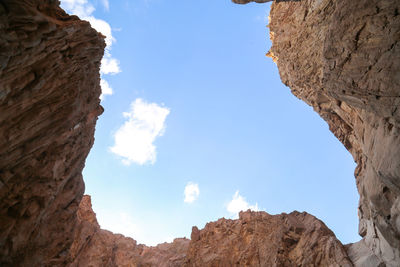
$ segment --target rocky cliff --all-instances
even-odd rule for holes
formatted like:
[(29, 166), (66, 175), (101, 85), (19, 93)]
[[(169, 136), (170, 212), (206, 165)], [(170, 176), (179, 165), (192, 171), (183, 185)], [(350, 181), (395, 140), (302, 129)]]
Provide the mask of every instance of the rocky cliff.
[(208, 223), (202, 231), (193, 226), (186, 262), (187, 266), (353, 266), (342, 245), (336, 238), (332, 231), (327, 228), (325, 224), (310, 214), (295, 212), (288, 214), (270, 215), (265, 212), (240, 212), (238, 220), (221, 219), (216, 222)]
[(357, 187), (360, 194), (359, 209), (359, 234), (364, 237), (360, 244), (349, 246), (349, 253), (355, 263), (369, 263), (375, 267), (382, 261), (388, 266), (399, 266), (400, 262), (400, 84), (400, 2), (396, 0), (360, 0), (356, 1), (304, 0), (300, 2), (279, 2), (272, 5), (270, 17), (270, 35), (273, 45), (268, 55), (277, 63), (282, 82), (291, 88), (293, 94), (313, 107), (329, 125), (330, 129), (349, 151), (357, 163), (355, 172)]
[(161, 244), (155, 247), (149, 247), (139, 244), (134, 240), (119, 234), (114, 234), (106, 230), (102, 230), (97, 222), (96, 216), (92, 209), (90, 196), (84, 196), (80, 204), (77, 215), (78, 223), (76, 227), (75, 238), (70, 250), (69, 266), (182, 266), (185, 258), (189, 240), (182, 238), (175, 239), (172, 243), (167, 243)]
[(99, 103), (100, 87), (99, 67), (105, 45), (101, 35), (91, 28), (90, 24), (74, 16), (69, 16), (59, 8), (57, 1), (46, 0), (1, 0), (0, 6), (0, 183), (0, 266), (45, 266), (64, 265), (73, 238), (76, 221), (76, 212), (84, 191), (84, 185), (81, 173), (88, 153), (94, 141), (94, 131), (97, 118), (103, 111)]
[[(350, 152), (358, 164), (355, 173), (360, 199), (359, 209), (361, 242), (343, 247), (330, 230), (320, 221), (309, 214), (296, 212), (272, 216), (262, 212), (243, 212), (238, 220), (223, 219), (207, 224), (203, 231), (193, 227), (191, 240), (177, 239), (172, 243), (149, 247), (139, 245), (132, 239), (100, 229), (91, 207), (89, 196), (82, 199), (84, 188), (81, 172), (87, 155), (94, 141), (93, 136), (97, 117), (102, 111), (99, 101), (100, 89), (99, 67), (105, 44), (102, 36), (92, 29), (89, 24), (65, 13), (54, 0), (1, 0), (0, 6), (0, 266), (230, 266), (234, 265), (277, 266), (352, 266), (349, 257), (355, 265), (370, 266), (398, 266), (400, 261), (400, 109), (400, 31), (399, 0), (332, 1), (326, 0), (277, 1), (272, 4), (270, 19), (271, 38), (273, 45), (268, 55), (276, 62), (283, 82), (290, 87), (293, 93), (310, 105), (327, 121), (331, 130)], [(255, 2), (248, 0), (234, 0), (238, 3)]]
[(171, 243), (166, 243), (153, 247), (139, 245), (132, 239), (100, 229), (94, 213), (91, 208), (90, 196), (84, 196), (78, 211), (78, 224), (74, 242), (71, 247), (70, 254), (70, 266), (352, 266), (344, 247), (336, 238), (332, 231), (327, 228), (323, 222), (306, 213), (293, 212), (290, 214), (270, 215), (265, 212), (241, 212), (238, 220), (221, 219), (207, 224), (203, 230), (193, 227), (191, 240), (182, 238), (176, 239)]

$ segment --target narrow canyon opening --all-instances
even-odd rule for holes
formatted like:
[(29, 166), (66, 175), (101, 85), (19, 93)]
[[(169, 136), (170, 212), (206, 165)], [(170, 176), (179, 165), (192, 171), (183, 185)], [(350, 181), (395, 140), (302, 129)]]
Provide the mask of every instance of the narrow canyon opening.
[[(63, 0), (61, 9), (59, 0), (2, 0), (0, 7), (0, 266), (384, 266), (397, 267), (400, 260), (400, 75), (400, 2), (396, 0), (333, 1), (329, 0), (275, 1), (270, 5), (234, 5), (228, 1), (209, 3), (180, 0), (172, 3), (163, 0), (115, 1)], [(86, 182), (86, 193), (94, 195), (94, 206), (103, 227), (135, 237), (139, 241), (101, 229), (92, 207), (90, 196), (85, 196), (84, 174)], [(181, 238), (152, 247), (139, 243), (154, 244), (190, 233), (190, 239)], [(268, 51), (266, 22), (269, 7), (269, 36), (272, 45)], [(232, 0), (239, 3), (269, 2), (265, 0)], [(94, 143), (96, 123), (103, 112), (96, 130), (96, 145), (87, 157)], [(359, 194), (359, 202), (354, 190), (354, 183)], [(355, 217), (358, 212), (358, 232)]]
[[(349, 153), (329, 130), (325, 122), (308, 106), (292, 95), (289, 88), (282, 85), (277, 68), (271, 59), (264, 56), (271, 46), (267, 27), (270, 4), (238, 6), (228, 2), (210, 5), (204, 3), (184, 4), (178, 2), (173, 4), (154, 3), (146, 8), (146, 13), (137, 15), (135, 20), (128, 20), (129, 13), (116, 4), (107, 12), (98, 12), (108, 14), (108, 22), (112, 27), (122, 29), (112, 33), (114, 40), (111, 53), (119, 62), (123, 71), (113, 76), (105, 76), (114, 91), (113, 95), (105, 95), (102, 104), (106, 110), (98, 119), (94, 146), (89, 154), (83, 174), (86, 185), (86, 194), (90, 195), (100, 226), (105, 229), (128, 236), (145, 245), (154, 245), (164, 242), (172, 242), (173, 238), (190, 236), (192, 226), (204, 227), (207, 222), (215, 221), (219, 218), (237, 218), (240, 209), (257, 208), (272, 214), (289, 213), (295, 210), (308, 212), (323, 220), (344, 244), (358, 241), (357, 194), (354, 177), (355, 164)], [(153, 158), (148, 158), (149, 150), (142, 146), (154, 132), (140, 131), (138, 124), (155, 125), (162, 109), (168, 112), (159, 128), (165, 128), (163, 135), (153, 139), (155, 151)], [(185, 190), (192, 183), (198, 190), (192, 201), (185, 201)], [(154, 115), (153, 121), (131, 119), (143, 116), (136, 110), (142, 109)], [(126, 153), (112, 153), (113, 147), (131, 149)], [(128, 137), (116, 139), (118, 133)], [(123, 112), (131, 114), (129, 118), (123, 117)], [(181, 25), (184, 20), (189, 25)], [(136, 9), (144, 8), (137, 4)], [(128, 124), (132, 131), (126, 130)], [(202, 19), (206, 15), (207, 23)]]

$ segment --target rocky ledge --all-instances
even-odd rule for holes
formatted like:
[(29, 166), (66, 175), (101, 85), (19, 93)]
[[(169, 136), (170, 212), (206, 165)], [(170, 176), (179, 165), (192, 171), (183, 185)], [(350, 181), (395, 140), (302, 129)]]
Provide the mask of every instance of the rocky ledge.
[[(320, 221), (309, 214), (296, 212), (272, 216), (262, 212), (243, 212), (238, 220), (221, 219), (208, 225), (202, 230), (193, 227), (191, 240), (177, 239), (172, 243), (149, 247), (137, 244), (134, 240), (100, 229), (91, 207), (89, 196), (82, 199), (84, 186), (81, 174), (86, 157), (94, 141), (93, 135), (97, 117), (103, 112), (99, 102), (100, 88), (99, 67), (104, 48), (103, 36), (92, 29), (89, 23), (66, 14), (55, 0), (2, 0), (0, 6), (0, 266), (218, 266), (246, 265), (265, 266), (352, 266), (399, 266), (400, 258), (400, 46), (400, 2), (396, 0), (362, 0), (356, 1), (328, 0), (277, 1), (272, 4), (270, 19), (271, 38), (273, 45), (268, 55), (276, 62), (282, 80), (295, 95), (313, 107), (329, 125), (331, 130), (353, 156), (358, 165), (355, 171), (357, 187), (360, 194), (359, 215), (360, 220), (359, 233), (363, 238), (360, 242), (343, 247), (330, 230)], [(234, 0), (242, 4), (255, 1), (245, 0)]]

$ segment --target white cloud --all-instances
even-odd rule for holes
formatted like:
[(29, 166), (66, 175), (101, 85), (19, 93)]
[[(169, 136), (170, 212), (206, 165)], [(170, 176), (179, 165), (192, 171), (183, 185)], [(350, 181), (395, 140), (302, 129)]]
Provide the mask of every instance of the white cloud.
[(93, 13), (95, 9), (92, 4), (88, 3), (88, 1), (86, 0), (61, 0), (61, 7), (68, 12), (78, 16), (82, 18), (84, 17), (88, 17), (91, 13)]
[(116, 41), (114, 37), (112, 35), (112, 29), (110, 25), (110, 24), (103, 20), (99, 19), (96, 18), (90, 15), (91, 16), (81, 17), (81, 18), (90, 22), (91, 26), (97, 31), (101, 33), (106, 37), (105, 41), (106, 45), (106, 51), (111, 49), (112, 44)]
[[(89, 21), (92, 27), (103, 34), (106, 38), (105, 37), (106, 46), (104, 55), (101, 64), (100, 72), (102, 81), (101, 83), (102, 93), (99, 99), (103, 100), (105, 95), (110, 95), (110, 90), (112, 93), (112, 89), (106, 81), (103, 76), (109, 74), (117, 74), (121, 71), (118, 60), (112, 57), (111, 52), (111, 48), (112, 44), (116, 41), (112, 34), (112, 29), (109, 23), (101, 19), (95, 18), (92, 14), (95, 10), (94, 6), (87, 0), (61, 0), (61, 7), (70, 13), (79, 16), (81, 19)], [(110, 9), (108, 0), (102, 0), (102, 3), (106, 10)]]
[(198, 199), (200, 192), (198, 184), (197, 184), (190, 182), (186, 185), (186, 186), (184, 190), (184, 195), (185, 197), (184, 202), (187, 203), (192, 203), (196, 200)]
[(257, 202), (255, 205), (251, 205), (247, 202), (245, 198), (240, 195), (239, 194), (239, 190), (237, 190), (233, 196), (232, 200), (228, 203), (227, 208), (228, 212), (229, 212), (233, 215), (237, 216), (240, 211), (245, 211), (249, 209), (254, 211), (258, 211), (259, 210)]
[(100, 70), (101, 74), (116, 74), (120, 72), (121, 72), (119, 65), (119, 61), (116, 59), (111, 57), (109, 51), (106, 50), (101, 62), (101, 66)]
[(166, 118), (170, 112), (168, 108), (160, 106), (155, 103), (148, 103), (139, 98), (131, 103), (131, 108), (129, 112), (124, 112), (123, 115), (127, 119), (123, 125), (118, 129), (114, 137), (115, 145), (110, 148), (112, 152), (122, 157), (124, 164), (128, 165), (132, 163), (136, 163), (142, 165), (146, 163), (154, 164), (156, 160), (156, 148), (153, 143), (157, 137), (162, 136), (165, 130), (165, 122)]
[(102, 94), (100, 95), (100, 99), (102, 100), (104, 99), (104, 95), (111, 95), (113, 94), (113, 90), (112, 89), (106, 80), (102, 79), (101, 79), (100, 83), (102, 90)]
[(102, 229), (104, 229), (114, 232), (112, 233), (117, 233), (134, 238), (137, 235), (139, 228), (133, 221), (135, 221), (130, 217), (129, 213), (121, 212), (116, 214), (113, 213), (112, 216), (98, 216), (99, 223)]
[(109, 1), (107, 0), (101, 0), (102, 3), (106, 11), (109, 11)]

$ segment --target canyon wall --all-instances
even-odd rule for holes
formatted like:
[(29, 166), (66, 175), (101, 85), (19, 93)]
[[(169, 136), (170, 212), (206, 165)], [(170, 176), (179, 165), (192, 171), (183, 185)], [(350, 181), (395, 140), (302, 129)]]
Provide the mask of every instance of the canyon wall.
[(281, 2), (272, 4), (270, 16), (270, 37), (273, 44), (268, 54), (277, 64), (282, 82), (291, 88), (292, 93), (313, 107), (329, 125), (330, 129), (354, 157), (357, 164), (355, 172), (357, 187), (360, 195), (359, 208), (359, 234), (364, 238), (360, 243), (349, 246), (349, 254), (357, 265), (370, 262), (373, 267), (383, 262), (388, 266), (399, 266), (400, 258), (400, 88), (400, 2), (396, 0), (361, 0), (355, 1), (303, 0), (299, 2)]
[(45, 0), (1, 0), (0, 6), (0, 183), (0, 266), (49, 266), (64, 265), (73, 239), (76, 222), (76, 213), (84, 191), (82, 172), (86, 157), (94, 141), (94, 132), (97, 116), (102, 113), (99, 98), (101, 92), (100, 84), (99, 68), (105, 45), (103, 37), (92, 28), (88, 22), (82, 21), (77, 17), (67, 15), (58, 5), (57, 1)]
[(134, 240), (119, 234), (114, 234), (109, 231), (101, 229), (97, 221), (96, 216), (92, 209), (90, 196), (84, 196), (79, 206), (76, 230), (73, 243), (71, 247), (68, 261), (70, 266), (132, 266), (182, 266), (185, 260), (186, 252), (189, 243), (189, 239), (179, 238), (175, 239), (172, 243), (164, 243), (154, 247), (149, 247), (139, 244)]
[[(360, 197), (359, 212), (360, 221), (359, 232), (364, 239), (358, 243), (343, 246), (323, 223), (311, 215), (297, 212), (272, 216), (262, 212), (242, 212), (238, 220), (221, 219), (208, 225), (202, 230), (193, 227), (191, 240), (177, 239), (172, 243), (149, 247), (138, 244), (132, 239), (100, 229), (91, 207), (90, 196), (82, 197), (84, 189), (81, 173), (88, 153), (93, 143), (95, 123), (102, 110), (99, 100), (100, 90), (99, 67), (104, 48), (103, 36), (92, 29), (89, 23), (66, 14), (55, 0), (1, 0), (0, 5), (0, 266), (218, 266), (276, 266), (309, 265), (352, 266), (351, 260), (355, 265), (372, 266), (397, 266), (400, 261), (400, 110), (400, 31), (399, 0), (330, 1), (326, 0), (278, 1), (272, 4), (270, 20), (272, 47), (268, 55), (276, 62), (283, 82), (291, 88), (293, 94), (312, 106), (329, 125), (331, 130), (350, 152), (357, 163), (355, 174)], [(238, 3), (247, 3), (251, 0), (233, 0)]]

